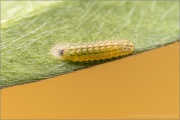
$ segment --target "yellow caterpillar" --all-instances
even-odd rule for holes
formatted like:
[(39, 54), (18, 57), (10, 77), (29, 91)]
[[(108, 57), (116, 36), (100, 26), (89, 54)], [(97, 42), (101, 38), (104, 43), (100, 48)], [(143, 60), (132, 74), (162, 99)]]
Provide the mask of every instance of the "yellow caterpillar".
[(114, 58), (121, 56), (127, 55), (133, 52), (134, 51), (134, 47), (133, 43), (128, 40), (111, 40), (107, 41), (97, 42), (86, 45), (73, 46), (67, 47), (63, 49), (59, 50), (59, 55), (65, 60), (67, 60), (75, 62), (94, 61), (97, 60), (102, 60)]

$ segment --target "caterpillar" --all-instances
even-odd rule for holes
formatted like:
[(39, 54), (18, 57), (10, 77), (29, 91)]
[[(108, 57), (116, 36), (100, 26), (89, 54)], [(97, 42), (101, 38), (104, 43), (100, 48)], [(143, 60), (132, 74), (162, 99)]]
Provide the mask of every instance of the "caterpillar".
[(124, 56), (130, 54), (134, 51), (134, 47), (133, 43), (128, 40), (106, 40), (108, 41), (96, 42), (85, 45), (81, 45), (73, 46), (66, 47), (62, 49), (59, 49), (58, 52), (59, 57), (65, 60), (76, 62), (82, 62), (91, 61), (104, 60), (114, 58), (116, 58), (120, 56)]

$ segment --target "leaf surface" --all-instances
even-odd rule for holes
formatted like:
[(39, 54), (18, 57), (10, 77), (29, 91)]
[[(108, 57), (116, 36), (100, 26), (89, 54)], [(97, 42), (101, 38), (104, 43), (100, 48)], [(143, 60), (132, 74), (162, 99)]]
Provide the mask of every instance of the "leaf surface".
[[(61, 2), (59, 1), (46, 3), (44, 2), (29, 1), (27, 5), (20, 0), (10, 4), (9, 1), (3, 1), (1, 6), (7, 6), (2, 8), (2, 14), (1, 29), (2, 33), (1, 40), (1, 87), (5, 87), (25, 83), (31, 82), (67, 73), (88, 67), (98, 64), (104, 63), (104, 61), (100, 61), (95, 63), (74, 63), (57, 59), (50, 52), (52, 48), (58, 44), (65, 44), (63, 43), (71, 44), (84, 43), (116, 39), (127, 39), (133, 42), (135, 46), (135, 50), (133, 54), (135, 54), (152, 49), (177, 41), (179, 36), (179, 2), (177, 1), (65, 1)], [(34, 7), (28, 8), (29, 4)]]

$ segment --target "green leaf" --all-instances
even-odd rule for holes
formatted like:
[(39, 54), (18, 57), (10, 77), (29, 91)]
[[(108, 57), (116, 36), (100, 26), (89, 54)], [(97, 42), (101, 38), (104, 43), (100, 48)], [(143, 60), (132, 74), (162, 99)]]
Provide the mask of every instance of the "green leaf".
[(105, 62), (101, 61), (93, 63), (74, 63), (57, 59), (50, 52), (53, 47), (57, 44), (69, 43), (71, 44), (92, 42), (93, 41), (100, 41), (116, 39), (127, 39), (133, 42), (135, 46), (135, 54), (174, 42), (178, 40), (179, 26), (179, 1), (67, 1), (45, 2), (29, 1), (28, 3), (21, 1), (17, 1), (10, 3), (10, 1), (3, 1), (1, 5), (2, 13), (1, 29), (2, 33), (1, 40), (1, 87), (5, 87), (25, 83), (31, 82), (67, 73), (88, 67)]

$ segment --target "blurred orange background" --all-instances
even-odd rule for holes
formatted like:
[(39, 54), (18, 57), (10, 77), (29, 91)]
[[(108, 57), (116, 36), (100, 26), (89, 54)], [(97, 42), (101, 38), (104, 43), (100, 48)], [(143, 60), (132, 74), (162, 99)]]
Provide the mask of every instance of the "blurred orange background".
[(179, 119), (179, 42), (173, 44), (139, 54), (122, 59), (95, 66), (87, 69), (81, 70), (71, 73), (48, 79), (37, 82), (5, 88), (1, 90), (1, 119), (74, 119)]

